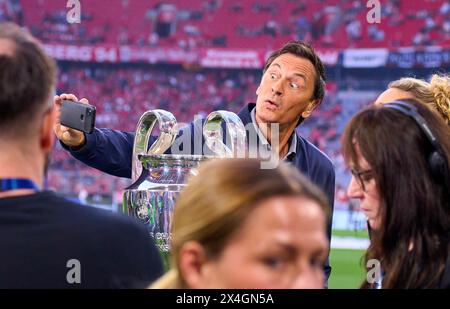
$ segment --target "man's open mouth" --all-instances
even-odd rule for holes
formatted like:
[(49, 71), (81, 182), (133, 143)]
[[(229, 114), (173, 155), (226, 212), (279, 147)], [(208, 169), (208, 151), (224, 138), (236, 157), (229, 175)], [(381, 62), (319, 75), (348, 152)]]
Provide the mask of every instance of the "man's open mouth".
[(279, 105), (274, 102), (270, 100), (265, 100), (264, 104), (266, 108), (273, 110), (278, 109), (279, 107)]

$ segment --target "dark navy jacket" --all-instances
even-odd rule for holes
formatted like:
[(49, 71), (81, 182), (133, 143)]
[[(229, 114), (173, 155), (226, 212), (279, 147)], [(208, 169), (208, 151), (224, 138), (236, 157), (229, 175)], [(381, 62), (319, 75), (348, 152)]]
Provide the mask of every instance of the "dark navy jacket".
[[(135, 134), (108, 129), (98, 129), (96, 128), (93, 133), (86, 135), (86, 143), (80, 150), (70, 150), (71, 154), (77, 159), (90, 166), (112, 175), (122, 177), (131, 178), (133, 142)], [(335, 185), (335, 174), (333, 165), (330, 159), (322, 152), (312, 144), (297, 134), (297, 142), (295, 155), (288, 157), (287, 160), (323, 190), (328, 198), (330, 206), (330, 221), (328, 227), (328, 233), (329, 241), (331, 238), (331, 216), (333, 212)], [(242, 121), (244, 125), (252, 123), (251, 112), (255, 106), (255, 103), (250, 103), (241, 110), (238, 115)], [(193, 133), (202, 123), (197, 121), (192, 123), (182, 131), (189, 130)], [(330, 275), (331, 269), (327, 263), (325, 270), (327, 277)], [(192, 153), (199, 154), (194, 151), (194, 146), (192, 141), (191, 149)], [(150, 144), (156, 139), (152, 137)], [(247, 134), (249, 127), (253, 126), (247, 126)]]

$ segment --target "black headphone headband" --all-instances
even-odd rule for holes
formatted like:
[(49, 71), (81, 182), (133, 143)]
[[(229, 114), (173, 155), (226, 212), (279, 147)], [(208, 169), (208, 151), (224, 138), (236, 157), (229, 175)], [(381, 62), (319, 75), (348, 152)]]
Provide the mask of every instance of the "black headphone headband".
[(413, 119), (427, 138), (434, 149), (428, 157), (428, 162), (430, 169), (432, 173), (436, 179), (441, 179), (444, 175), (448, 175), (448, 169), (445, 157), (439, 142), (436, 137), (431, 130), (424, 118), (420, 114), (415, 106), (411, 104), (401, 101), (394, 101), (383, 105), (383, 107), (394, 109), (409, 117)]
[(415, 106), (411, 104), (401, 101), (395, 101), (382, 105), (385, 107), (391, 108), (397, 110), (406, 115), (412, 118), (420, 128), (426, 136), (427, 138), (435, 149), (440, 152), (441, 150), (440, 144), (435, 136), (432, 132), (424, 118), (420, 114)]

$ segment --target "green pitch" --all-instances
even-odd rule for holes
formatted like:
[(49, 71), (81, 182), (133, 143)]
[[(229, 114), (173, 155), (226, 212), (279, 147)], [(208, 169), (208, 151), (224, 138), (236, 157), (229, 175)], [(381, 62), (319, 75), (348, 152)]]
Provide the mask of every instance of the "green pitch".
[(365, 277), (364, 269), (361, 266), (361, 258), (364, 254), (364, 250), (336, 249), (332, 249), (330, 256), (330, 263), (332, 267), (332, 272), (329, 281), (329, 288), (334, 289), (346, 289), (351, 288), (355, 289), (358, 288)]
[[(365, 252), (364, 250), (340, 249), (331, 249), (330, 258), (330, 263), (332, 267), (332, 272), (328, 284), (330, 289), (347, 289), (351, 288), (354, 289), (359, 288), (360, 285), (365, 278), (365, 271), (363, 267), (363, 262), (362, 258)], [(355, 231), (351, 230), (333, 230), (333, 235), (343, 237), (368, 238), (367, 231), (365, 230), (359, 230)]]

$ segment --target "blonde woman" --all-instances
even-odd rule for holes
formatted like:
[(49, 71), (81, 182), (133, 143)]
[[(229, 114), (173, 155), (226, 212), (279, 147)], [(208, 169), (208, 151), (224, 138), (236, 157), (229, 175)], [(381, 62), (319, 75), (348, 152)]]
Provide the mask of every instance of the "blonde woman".
[(172, 249), (172, 268), (151, 287), (156, 288), (261, 288), (265, 289), (288, 288), (323, 288), (325, 283), (323, 268), (329, 249), (326, 231), (327, 217), (325, 213), (327, 206), (327, 200), (321, 192), (293, 168), (283, 163), (277, 169), (261, 169), (260, 160), (244, 159), (228, 159), (207, 162), (200, 167), (198, 176), (191, 179), (187, 187), (178, 198), (174, 213)]
[(388, 89), (381, 94), (376, 100), (375, 104), (381, 104), (397, 100), (408, 99), (414, 99), (428, 106), (433, 110), (438, 112), (444, 120), (447, 125), (450, 126), (450, 76), (434, 74), (431, 78), (429, 82), (420, 79), (412, 78), (402, 78), (392, 82), (388, 85)]

